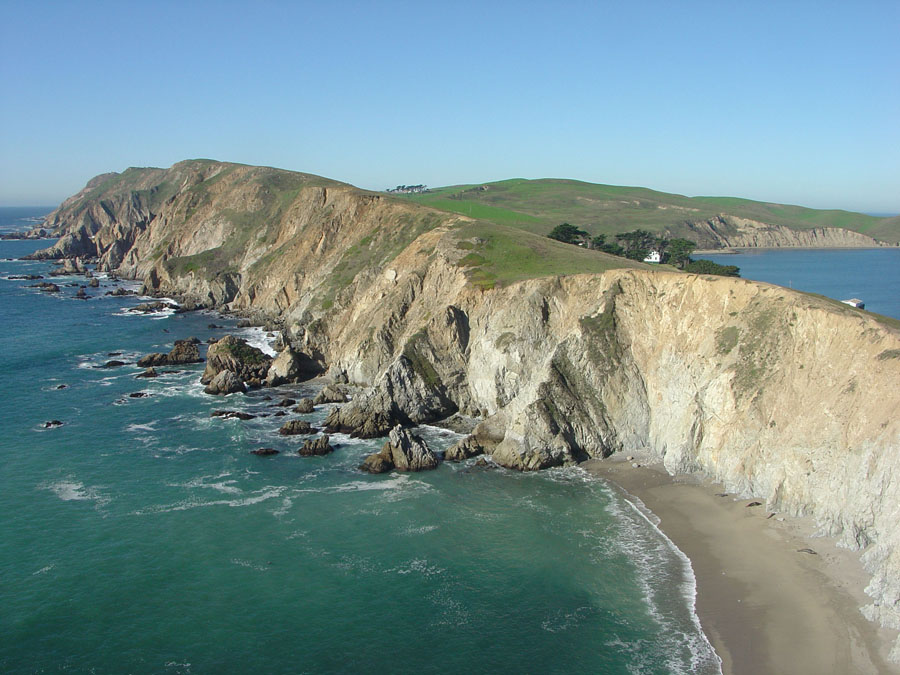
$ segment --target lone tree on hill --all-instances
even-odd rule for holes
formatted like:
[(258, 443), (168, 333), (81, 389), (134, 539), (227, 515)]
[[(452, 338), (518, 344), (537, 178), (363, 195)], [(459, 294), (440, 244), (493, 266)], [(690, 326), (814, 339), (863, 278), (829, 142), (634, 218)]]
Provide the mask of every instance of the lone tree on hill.
[(579, 244), (584, 242), (589, 235), (588, 232), (568, 223), (562, 223), (554, 228), (547, 236), (558, 241), (571, 244)]

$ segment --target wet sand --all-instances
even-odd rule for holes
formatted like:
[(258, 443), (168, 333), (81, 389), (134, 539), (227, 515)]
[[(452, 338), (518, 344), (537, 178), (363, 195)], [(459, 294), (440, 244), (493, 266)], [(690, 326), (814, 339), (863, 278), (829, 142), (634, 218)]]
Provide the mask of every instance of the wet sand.
[[(690, 476), (669, 477), (661, 465), (633, 467), (631, 462), (621, 459), (591, 460), (580, 465), (592, 473), (606, 478), (629, 494), (639, 498), (661, 521), (659, 527), (690, 559), (697, 579), (697, 612), (702, 626), (723, 662), (724, 674), (900, 673), (900, 668), (886, 660), (891, 643), (898, 632), (881, 628), (865, 619), (859, 608), (871, 601), (863, 590), (870, 579), (859, 560), (859, 554), (838, 548), (830, 537), (813, 537), (815, 528), (810, 518), (793, 518), (780, 514), (769, 515), (763, 500), (740, 499), (730, 494), (723, 496), (723, 488)], [(747, 506), (755, 501), (763, 501), (760, 506)]]

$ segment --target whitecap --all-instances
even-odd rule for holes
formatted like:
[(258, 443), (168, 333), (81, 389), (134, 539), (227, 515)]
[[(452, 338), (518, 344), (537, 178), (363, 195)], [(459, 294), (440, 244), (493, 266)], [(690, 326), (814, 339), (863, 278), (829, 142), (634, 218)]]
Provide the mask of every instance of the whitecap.
[(415, 574), (420, 576), (429, 577), (440, 575), (445, 573), (445, 569), (435, 565), (430, 564), (427, 559), (418, 559), (413, 559), (398, 567), (387, 569), (384, 573), (402, 575)]
[(56, 564), (52, 564), (45, 566), (38, 570), (32, 573), (32, 576), (35, 576), (44, 574), (48, 572), (54, 568)]
[(258, 571), (269, 571), (269, 566), (242, 559), (236, 558), (232, 558), (230, 562), (233, 564), (243, 567), (249, 568)]
[(65, 479), (54, 483), (44, 484), (40, 486), (43, 489), (51, 491), (60, 499), (64, 501), (93, 501), (99, 506), (105, 505), (111, 500), (99, 492), (97, 488), (93, 487), (87, 487), (81, 482), (71, 479)]
[(272, 511), (273, 515), (280, 518), (288, 513), (293, 504), (293, 500), (289, 497), (284, 497), (282, 501), (282, 506)]
[(125, 430), (129, 432), (138, 432), (143, 431), (150, 432), (154, 432), (156, 431), (155, 427), (156, 421), (144, 424), (138, 424), (136, 423), (127, 425)]
[(560, 610), (555, 611), (542, 621), (541, 625), (542, 629), (548, 632), (555, 633), (562, 632), (579, 624), (583, 618), (593, 614), (596, 610), (589, 606), (582, 606), (570, 611)]
[(400, 530), (400, 534), (405, 536), (418, 535), (427, 533), (436, 530), (439, 526), (435, 525), (431, 525), (413, 526), (412, 525)]
[(453, 591), (446, 583), (443, 587), (431, 593), (429, 599), (436, 608), (437, 612), (432, 618), (430, 622), (430, 626), (459, 626), (468, 624), (470, 620), (470, 615), (466, 607), (462, 604)]
[(332, 487), (327, 491), (338, 492), (369, 491), (401, 491), (405, 489), (412, 489), (424, 492), (430, 491), (432, 489), (430, 485), (421, 481), (412, 479), (405, 475), (399, 475), (393, 478), (385, 480), (365, 481), (361, 480), (353, 481)]
[(227, 500), (204, 501), (197, 499), (188, 499), (172, 504), (156, 505), (134, 511), (130, 515), (145, 515), (190, 510), (195, 508), (215, 506), (226, 506), (235, 508), (253, 505), (280, 496), (286, 487), (281, 487), (265, 489), (257, 494), (241, 499)]
[(247, 327), (235, 331), (234, 334), (239, 337), (245, 339), (248, 345), (258, 348), (266, 354), (273, 357), (277, 355), (277, 351), (273, 348), (274, 339), (267, 337), (267, 331), (261, 327)]
[[(603, 487), (611, 498), (605, 508), (621, 531), (611, 540), (617, 548), (635, 563), (638, 573), (638, 584), (651, 617), (664, 631), (660, 634), (669, 671), (675, 673), (690, 673), (711, 670), (721, 673), (721, 659), (713, 648), (702, 628), (696, 610), (696, 580), (690, 560), (659, 528), (660, 519), (648, 509), (639, 498), (628, 493), (618, 497), (607, 482)], [(677, 628), (679, 621), (659, 605), (658, 598), (662, 568), (673, 554), (678, 560), (681, 567), (680, 593), (688, 611), (688, 615), (693, 629), (689, 632)], [(687, 665), (679, 656), (679, 650), (686, 647), (689, 653)], [(650, 526), (654, 536), (648, 536), (646, 525)], [(627, 512), (620, 507), (622, 500), (628, 508)]]

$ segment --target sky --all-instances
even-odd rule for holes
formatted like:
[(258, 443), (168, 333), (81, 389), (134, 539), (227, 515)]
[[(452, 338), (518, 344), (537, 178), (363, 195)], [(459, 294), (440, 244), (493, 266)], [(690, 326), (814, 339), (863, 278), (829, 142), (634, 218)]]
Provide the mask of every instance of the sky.
[(51, 205), (78, 191), (93, 175), (134, 166), (168, 166), (183, 159), (202, 157), (310, 172), (378, 191), (399, 184), (445, 185), (522, 178), (554, 177), (644, 187), (690, 195), (720, 195), (877, 213), (900, 213), (900, 1), (873, 2), (689, 2), (327, 2), (93, 2), (0, 0), (0, 205)]

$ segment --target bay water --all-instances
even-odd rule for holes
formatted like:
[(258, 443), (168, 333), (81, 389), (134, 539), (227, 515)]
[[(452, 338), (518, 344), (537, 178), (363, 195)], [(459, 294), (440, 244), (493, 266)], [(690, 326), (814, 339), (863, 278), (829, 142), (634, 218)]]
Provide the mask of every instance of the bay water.
[[(234, 320), (210, 312), (139, 314), (128, 311), (146, 298), (105, 296), (105, 292), (138, 284), (102, 278), (88, 301), (73, 298), (84, 277), (58, 277), (59, 294), (45, 294), (17, 275), (48, 274), (53, 264), (15, 259), (50, 242), (1, 241), (0, 252), (0, 673), (717, 673), (721, 668), (693, 613), (694, 581), (688, 560), (654, 527), (653, 516), (603, 481), (574, 468), (523, 474), (473, 463), (444, 464), (432, 472), (371, 476), (357, 470), (362, 458), (384, 443), (333, 436), (334, 454), (304, 459), (295, 453), (303, 438), (279, 436), (278, 427), (290, 418), (321, 422), (330, 406), (304, 416), (273, 405), (282, 398), (315, 395), (314, 384), (219, 397), (205, 395), (199, 382), (202, 365), (180, 367), (155, 379), (137, 379), (139, 355), (170, 349), (174, 339), (238, 334), (265, 348), (269, 338), (259, 329), (236, 328)], [(39, 211), (0, 209), (0, 229), (22, 229)], [(417, 430), (438, 451), (460, 437), (434, 426)], [(217, 409), (241, 410), (258, 416), (246, 421), (209, 417)], [(249, 452), (265, 446), (282, 451), (275, 457), (257, 457)], [(120, 367), (104, 367), (111, 359), (128, 362)]]
[(737, 265), (743, 278), (771, 283), (799, 290), (823, 295), (839, 301), (855, 298), (864, 301), (866, 310), (900, 320), (900, 247), (884, 247), (873, 249), (743, 249), (737, 254), (699, 254), (695, 257), (707, 258), (721, 265)]

